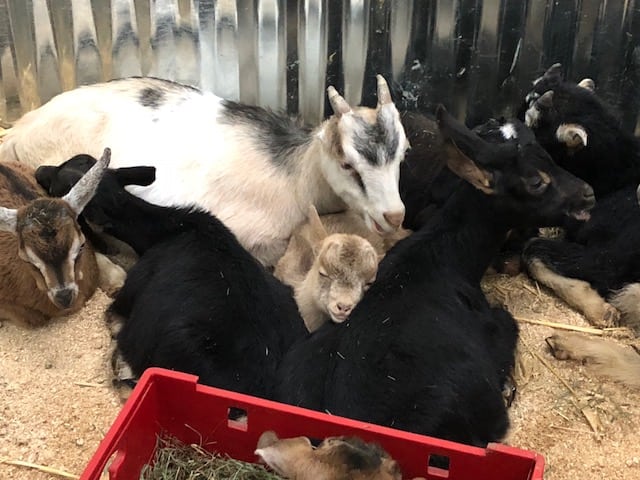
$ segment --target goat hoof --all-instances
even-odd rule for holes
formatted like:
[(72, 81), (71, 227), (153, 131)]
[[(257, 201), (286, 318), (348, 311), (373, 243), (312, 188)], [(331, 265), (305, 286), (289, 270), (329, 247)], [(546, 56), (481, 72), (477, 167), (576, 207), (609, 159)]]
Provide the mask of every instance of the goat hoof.
[(558, 335), (553, 335), (546, 338), (545, 341), (549, 348), (551, 353), (556, 359), (561, 360), (567, 360), (572, 358), (571, 351), (567, 350), (564, 344), (562, 337)]
[(516, 382), (512, 375), (509, 375), (504, 382), (502, 390), (502, 394), (505, 404), (507, 408), (511, 407), (515, 399), (517, 391), (517, 387)]

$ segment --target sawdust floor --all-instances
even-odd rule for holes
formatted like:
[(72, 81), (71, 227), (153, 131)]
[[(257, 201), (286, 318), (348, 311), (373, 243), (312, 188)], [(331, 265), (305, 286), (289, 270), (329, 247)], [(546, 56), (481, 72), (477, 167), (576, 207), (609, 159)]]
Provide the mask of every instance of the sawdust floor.
[[(0, 329), (0, 460), (21, 460), (56, 468), (79, 476), (120, 409), (118, 397), (110, 387), (108, 360), (110, 351), (109, 337), (103, 324), (102, 314), (110, 299), (99, 291), (80, 314), (58, 320), (39, 330), (27, 330), (5, 322)], [(508, 444), (537, 451), (546, 457), (545, 480), (606, 479), (640, 479), (640, 393), (592, 376), (584, 366), (574, 363), (556, 361), (545, 349), (544, 338), (554, 332), (551, 328), (521, 323), (522, 341), (520, 359), (518, 395), (511, 409), (512, 429), (506, 440)], [(580, 316), (523, 276), (512, 278), (494, 275), (484, 282), (489, 297), (504, 303), (514, 315), (529, 319), (545, 320), (587, 326)], [(42, 480), (63, 478), (58, 476), (0, 463), (0, 479)], [(583, 416), (582, 409), (589, 414), (591, 423)], [(556, 374), (571, 388), (565, 386)]]

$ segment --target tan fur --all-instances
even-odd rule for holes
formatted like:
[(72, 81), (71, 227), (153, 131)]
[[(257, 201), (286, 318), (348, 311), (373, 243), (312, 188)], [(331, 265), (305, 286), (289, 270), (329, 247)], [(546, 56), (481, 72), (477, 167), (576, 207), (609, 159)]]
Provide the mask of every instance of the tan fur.
[(358, 235), (339, 233), (329, 234), (327, 230), (337, 229), (365, 230), (369, 236), (376, 236), (379, 251), (384, 252), (389, 244), (395, 243), (401, 234), (396, 234), (393, 240), (386, 240), (370, 232), (363, 223), (354, 222), (352, 227), (348, 227), (344, 220), (349, 214), (331, 215), (327, 221), (328, 229), (318, 216), (315, 209), (310, 207), (308, 222), (294, 233), (287, 250), (276, 266), (274, 275), (285, 283), (293, 287), (296, 301), (300, 312), (309, 331), (314, 331), (330, 319), (336, 322), (344, 322), (375, 277), (380, 256), (368, 240)]
[(619, 290), (610, 298), (611, 304), (615, 306), (621, 313), (621, 324), (626, 326), (634, 330), (640, 336), (640, 283), (632, 283)]
[(127, 273), (123, 268), (113, 262), (105, 255), (96, 252), (95, 255), (99, 273), (99, 286), (109, 296), (114, 297), (124, 284)]
[(608, 303), (585, 281), (561, 276), (548, 268), (539, 260), (536, 259), (528, 265), (529, 274), (536, 280), (553, 290), (556, 295), (557, 295), (571, 306), (581, 312), (591, 324), (600, 327), (611, 327), (617, 325), (620, 317), (620, 314), (614, 306)]
[(575, 333), (564, 333), (550, 336), (547, 341), (555, 357), (561, 360), (571, 359), (586, 362), (597, 374), (607, 376), (619, 382), (635, 387), (640, 387), (640, 355), (631, 348), (617, 344), (611, 341), (600, 338), (593, 338)]
[[(18, 164), (4, 164), (0, 176), (0, 203), (3, 207), (17, 209), (16, 232), (0, 232), (0, 316), (15, 322), (35, 326), (42, 324), (52, 317), (69, 314), (78, 311), (97, 288), (98, 271), (94, 253), (90, 245), (84, 243), (84, 237), (76, 221), (76, 215), (63, 200), (44, 198), (45, 193), (35, 181), (33, 168)], [(77, 292), (67, 309), (54, 304), (47, 292), (51, 293), (52, 287), (77, 284)], [(83, 243), (83, 248), (75, 259), (71, 259), (70, 252), (79, 249)], [(44, 260), (49, 256), (58, 259), (53, 266)]]
[[(343, 437), (327, 437), (315, 450), (307, 437), (298, 437), (279, 440), (275, 432), (264, 432), (258, 442), (258, 447), (255, 452), (266, 464), (279, 474), (286, 478), (300, 480), (401, 480), (402, 476), (397, 462), (391, 458), (389, 454), (376, 445), (365, 443), (358, 439)], [(358, 465), (352, 464), (355, 456)]]

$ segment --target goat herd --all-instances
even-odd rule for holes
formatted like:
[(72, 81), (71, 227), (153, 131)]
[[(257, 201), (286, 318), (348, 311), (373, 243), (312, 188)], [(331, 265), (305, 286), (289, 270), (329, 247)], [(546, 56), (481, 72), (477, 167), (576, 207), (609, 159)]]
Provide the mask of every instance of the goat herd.
[[(113, 364), (120, 380), (134, 380), (150, 365), (194, 373), (206, 384), (383, 425), (480, 446), (502, 439), (509, 426), (507, 408), (515, 388), (511, 377), (519, 328), (508, 311), (488, 305), (479, 280), (496, 259), (516, 255), (531, 276), (549, 287), (598, 327), (622, 323), (640, 330), (640, 228), (636, 188), (640, 180), (640, 142), (621, 127), (588, 78), (576, 84), (563, 80), (559, 64), (534, 81), (516, 119), (490, 120), (471, 131), (439, 105), (434, 117), (396, 110), (386, 81), (379, 75), (376, 108), (353, 107), (331, 86), (327, 92), (334, 114), (313, 130), (269, 110), (225, 100), (188, 86), (152, 78), (127, 78), (62, 93), (17, 121), (0, 148), (0, 255), (0, 316), (32, 326), (80, 309), (99, 284), (115, 296), (105, 315), (117, 341)], [(589, 356), (610, 366), (606, 373), (629, 384), (640, 385), (640, 356), (605, 341), (558, 334), (548, 340), (558, 358)], [(537, 238), (538, 227), (562, 226), (564, 239)]]

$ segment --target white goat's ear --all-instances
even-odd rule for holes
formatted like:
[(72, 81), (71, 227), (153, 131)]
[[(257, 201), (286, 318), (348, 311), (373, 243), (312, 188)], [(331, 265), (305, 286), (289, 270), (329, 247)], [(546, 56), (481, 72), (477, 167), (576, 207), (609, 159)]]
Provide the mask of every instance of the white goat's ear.
[(556, 138), (570, 148), (579, 148), (587, 146), (587, 142), (588, 136), (586, 130), (581, 126), (577, 124), (561, 124), (556, 131)]
[(111, 149), (105, 148), (102, 156), (73, 187), (62, 199), (67, 202), (74, 212), (79, 215), (93, 196), (109, 164), (111, 157)]
[(588, 90), (592, 92), (594, 92), (596, 87), (595, 88), (595, 83), (592, 79), (588, 78), (585, 78), (579, 82), (578, 85), (580, 87)]
[(352, 112), (352, 108), (346, 101), (337, 91), (332, 85), (327, 88), (327, 93), (329, 101), (331, 105), (335, 115), (339, 118), (343, 115), (348, 114)]
[(392, 100), (390, 91), (388, 85), (386, 81), (382, 75), (376, 75), (377, 83), (377, 89), (378, 107), (388, 104), (393, 103)]
[(310, 205), (308, 211), (309, 233), (309, 240), (311, 245), (314, 246), (323, 241), (328, 235), (328, 233), (325, 228), (321, 221), (315, 206)]
[(3, 207), (0, 207), (0, 231), (4, 231), (14, 233), (16, 233), (17, 229), (17, 210)]

